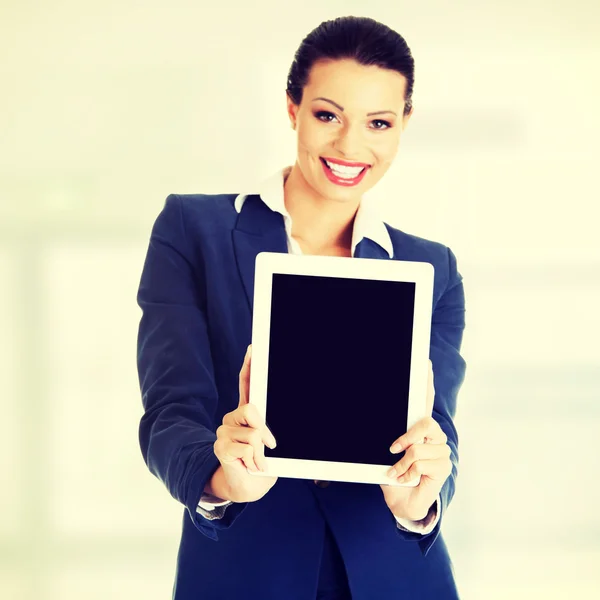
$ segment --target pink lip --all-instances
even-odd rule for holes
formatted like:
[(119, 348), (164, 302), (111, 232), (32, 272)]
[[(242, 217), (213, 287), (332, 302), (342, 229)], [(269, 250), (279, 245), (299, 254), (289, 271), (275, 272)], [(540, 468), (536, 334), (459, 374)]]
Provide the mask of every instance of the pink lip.
[(351, 162), (345, 161), (338, 159), (326, 157), (322, 157), (326, 160), (333, 163), (351, 167), (369, 167), (370, 165), (365, 163), (355, 162)]
[(357, 177), (353, 179), (344, 178), (336, 176), (330, 168), (326, 164), (324, 159), (321, 159), (322, 168), (327, 178), (333, 183), (343, 187), (350, 187), (358, 185), (361, 182), (368, 170), (368, 168), (364, 167)]

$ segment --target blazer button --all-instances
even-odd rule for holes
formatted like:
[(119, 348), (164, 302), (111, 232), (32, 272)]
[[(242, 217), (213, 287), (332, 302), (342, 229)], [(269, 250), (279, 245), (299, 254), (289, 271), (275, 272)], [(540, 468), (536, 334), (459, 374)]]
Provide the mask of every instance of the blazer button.
[(317, 487), (321, 488), (325, 488), (329, 486), (330, 484), (330, 482), (328, 481), (316, 480), (314, 482)]

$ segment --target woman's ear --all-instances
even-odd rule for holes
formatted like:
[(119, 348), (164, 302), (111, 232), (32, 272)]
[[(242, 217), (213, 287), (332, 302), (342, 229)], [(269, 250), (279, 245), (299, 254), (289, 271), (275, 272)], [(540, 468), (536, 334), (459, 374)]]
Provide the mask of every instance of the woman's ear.
[(411, 116), (412, 116), (414, 109), (413, 105), (412, 107), (411, 105), (410, 111), (402, 117), (402, 130), (404, 130), (407, 126)]
[(297, 113), (299, 107), (295, 104), (286, 91), (286, 95), (287, 111), (288, 115), (292, 129), (296, 130)]

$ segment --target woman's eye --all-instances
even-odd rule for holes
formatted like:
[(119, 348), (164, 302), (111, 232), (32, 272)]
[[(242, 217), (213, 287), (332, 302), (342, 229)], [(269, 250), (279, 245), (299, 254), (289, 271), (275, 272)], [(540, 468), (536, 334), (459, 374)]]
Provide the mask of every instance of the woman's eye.
[[(328, 111), (317, 111), (315, 114), (316, 118), (321, 121), (327, 123), (331, 122), (335, 119), (337, 119), (336, 115)], [(390, 122), (383, 120), (378, 119), (371, 122), (374, 126), (373, 129), (378, 130), (382, 130), (390, 128), (392, 126)]]
[(375, 129), (380, 130), (387, 129), (391, 127), (391, 123), (387, 121), (383, 120), (375, 120), (371, 122), (374, 124), (383, 124), (383, 128), (382, 126), (378, 126), (374, 127)]
[(318, 119), (324, 122), (329, 122), (332, 120), (327, 117), (329, 117), (335, 118), (335, 115), (332, 113), (327, 111), (318, 111), (315, 115), (317, 119)]

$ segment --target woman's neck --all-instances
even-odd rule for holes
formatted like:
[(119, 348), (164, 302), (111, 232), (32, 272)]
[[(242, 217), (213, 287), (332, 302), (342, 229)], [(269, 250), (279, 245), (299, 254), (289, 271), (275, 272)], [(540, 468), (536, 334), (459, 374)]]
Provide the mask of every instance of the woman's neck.
[(318, 195), (310, 188), (296, 163), (291, 169), (284, 182), (284, 199), (286, 208), (292, 219), (292, 236), (302, 245), (318, 252), (335, 249), (350, 250), (351, 246), (354, 220), (360, 201), (350, 203), (334, 201)]

